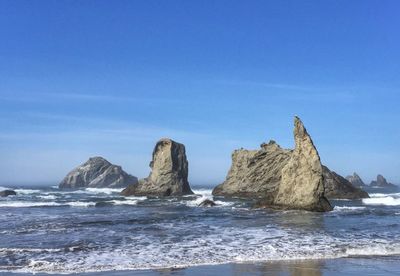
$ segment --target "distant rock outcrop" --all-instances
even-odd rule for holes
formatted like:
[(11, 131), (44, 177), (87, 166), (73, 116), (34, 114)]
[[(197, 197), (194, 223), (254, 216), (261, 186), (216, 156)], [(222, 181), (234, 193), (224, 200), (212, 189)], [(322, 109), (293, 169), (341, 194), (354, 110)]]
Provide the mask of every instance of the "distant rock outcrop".
[(135, 184), (138, 182), (137, 178), (133, 176), (128, 174), (119, 166), (114, 165), (109, 162), (105, 159), (101, 157), (91, 157), (88, 161), (71, 171), (62, 181), (59, 185), (59, 188), (63, 189), (66, 188), (84, 188), (88, 187), (103, 188), (105, 187), (112, 188), (126, 187), (130, 184)]
[(361, 178), (358, 174), (354, 172), (353, 175), (350, 175), (346, 177), (346, 181), (347, 179), (353, 186), (358, 187), (362, 187), (366, 186), (362, 179)]
[(5, 197), (13, 195), (17, 195), (17, 193), (15, 191), (11, 190), (2, 190), (4, 191), (0, 191), (0, 197)]
[(323, 166), (323, 170), (325, 190), (325, 197), (332, 199), (352, 199), (369, 198), (368, 193), (357, 187), (341, 176), (334, 172), (329, 170), (326, 166)]
[(299, 118), (295, 117), (294, 127), (295, 148), (289, 161), (282, 170), (282, 178), (276, 194), (273, 201), (274, 205), (292, 209), (301, 209), (311, 211), (317, 211), (321, 212), (333, 210), (331, 206), (324, 194), (324, 187), (322, 167), (319, 155), (310, 136)]
[(389, 188), (398, 188), (398, 186), (394, 184), (390, 183), (387, 182), (386, 178), (379, 174), (376, 180), (371, 182), (370, 185), (370, 186), (374, 187)]
[(193, 194), (188, 182), (188, 163), (185, 151), (185, 146), (170, 139), (164, 138), (157, 142), (152, 155), (152, 160), (150, 164), (151, 172), (149, 177), (140, 180), (138, 184), (130, 185), (122, 191), (122, 195), (129, 196), (133, 195), (138, 196), (178, 196), (190, 194)]

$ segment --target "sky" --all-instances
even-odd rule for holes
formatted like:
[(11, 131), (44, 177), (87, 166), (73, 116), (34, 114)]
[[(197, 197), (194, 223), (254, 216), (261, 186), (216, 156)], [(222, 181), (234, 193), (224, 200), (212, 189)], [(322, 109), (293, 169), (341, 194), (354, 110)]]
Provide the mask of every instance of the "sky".
[(239, 148), (257, 149), (261, 143), (273, 139), (285, 148), (293, 148), (293, 115), (300, 116), (312, 137), (324, 164), (344, 176), (357, 171), (368, 184), (380, 172), (391, 182), (400, 183), (400, 34), (400, 1), (337, 0), (317, 1), (223, 1), (151, 1), (44, 1), (0, 0), (0, 186), (10, 184), (56, 184), (72, 169), (92, 156), (103, 156), (111, 162), (122, 166), (125, 171), (141, 178), (148, 175), (152, 149), (159, 138), (168, 137), (185, 144), (189, 165), (189, 181), (195, 185), (216, 185), (223, 181), (230, 167), (232, 150)]

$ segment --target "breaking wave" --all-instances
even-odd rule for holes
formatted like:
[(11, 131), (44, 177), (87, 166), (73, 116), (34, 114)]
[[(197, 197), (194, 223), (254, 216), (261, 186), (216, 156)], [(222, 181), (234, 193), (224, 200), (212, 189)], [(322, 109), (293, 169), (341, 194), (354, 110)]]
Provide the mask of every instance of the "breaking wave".
[(394, 193), (388, 194), (377, 193), (373, 194), (370, 194), (370, 198), (368, 198), (362, 199), (363, 204), (368, 205), (379, 205), (392, 206), (396, 206), (400, 205), (400, 193)]

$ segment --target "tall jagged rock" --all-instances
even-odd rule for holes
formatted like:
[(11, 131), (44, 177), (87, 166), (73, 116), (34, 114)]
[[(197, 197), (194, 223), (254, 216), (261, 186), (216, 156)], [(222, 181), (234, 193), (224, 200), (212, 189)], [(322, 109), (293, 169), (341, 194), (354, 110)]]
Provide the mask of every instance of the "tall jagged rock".
[(325, 197), (332, 199), (352, 199), (369, 198), (368, 193), (361, 189), (353, 185), (347, 180), (341, 176), (334, 172), (329, 170), (326, 166), (323, 166), (324, 183), (325, 189)]
[(312, 211), (329, 211), (333, 209), (324, 194), (324, 184), (322, 166), (319, 155), (314, 145), (312, 140), (300, 119), (295, 117), (294, 127), (295, 148), (289, 161), (282, 170), (282, 178), (276, 195), (273, 200), (273, 204), (284, 208), (295, 209), (300, 209)]
[(345, 178), (354, 186), (357, 187), (362, 187), (366, 186), (362, 179), (361, 178), (358, 174), (354, 172), (353, 175), (350, 175)]
[(149, 177), (140, 180), (138, 184), (130, 185), (122, 191), (122, 195), (129, 196), (133, 195), (138, 196), (179, 196), (189, 194), (193, 194), (188, 182), (188, 163), (185, 151), (185, 146), (170, 139), (164, 138), (157, 142), (152, 155), (152, 160), (150, 164), (151, 172)]
[(398, 188), (398, 186), (394, 184), (387, 182), (386, 178), (379, 174), (378, 176), (377, 174), (377, 178), (376, 180), (371, 182), (370, 185), (370, 186), (374, 187), (387, 188)]
[(59, 185), (59, 188), (63, 189), (66, 188), (82, 188), (91, 187), (102, 188), (106, 187), (113, 188), (126, 187), (130, 184), (134, 184), (138, 181), (136, 177), (128, 174), (119, 166), (114, 165), (109, 162), (105, 159), (101, 157), (92, 157), (86, 162), (73, 170), (63, 179)]
[(282, 149), (275, 141), (271, 141), (267, 144), (262, 144), (260, 150), (244, 150), (246, 149), (235, 150), (232, 155), (232, 165), (224, 182), (216, 187), (213, 191), (213, 195), (236, 197), (241, 197), (260, 198), (268, 194), (274, 195), (281, 181), (282, 170), (289, 160), (291, 155), (291, 150)]

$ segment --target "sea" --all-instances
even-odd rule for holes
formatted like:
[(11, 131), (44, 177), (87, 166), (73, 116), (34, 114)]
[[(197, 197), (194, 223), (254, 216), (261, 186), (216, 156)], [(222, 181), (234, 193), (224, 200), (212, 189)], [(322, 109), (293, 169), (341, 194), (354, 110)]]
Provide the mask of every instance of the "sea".
[[(212, 197), (212, 188), (203, 186), (192, 187), (195, 194), (181, 197), (158, 198), (144, 197), (125, 197), (120, 195), (121, 189), (99, 188), (88, 188), (80, 190), (59, 190), (57, 186), (45, 187), (0, 187), (0, 191), (4, 189), (14, 189), (18, 195), (0, 198), (0, 274), (20, 273), (25, 274), (36, 273), (67, 274), (74, 273), (105, 274), (117, 271), (122, 272), (170, 271), (176, 269), (191, 269), (194, 273), (198, 267), (207, 267), (198, 274), (212, 267), (222, 268), (227, 265), (244, 268), (250, 264), (293, 262), (315, 262), (341, 260), (369, 260), (378, 258), (395, 264), (400, 271), (400, 192), (380, 189), (369, 189), (370, 198), (359, 200), (332, 200), (333, 212), (317, 213), (302, 211), (283, 211), (252, 208), (253, 201), (235, 198)], [(198, 207), (206, 199), (213, 199), (217, 205), (213, 207)]]

